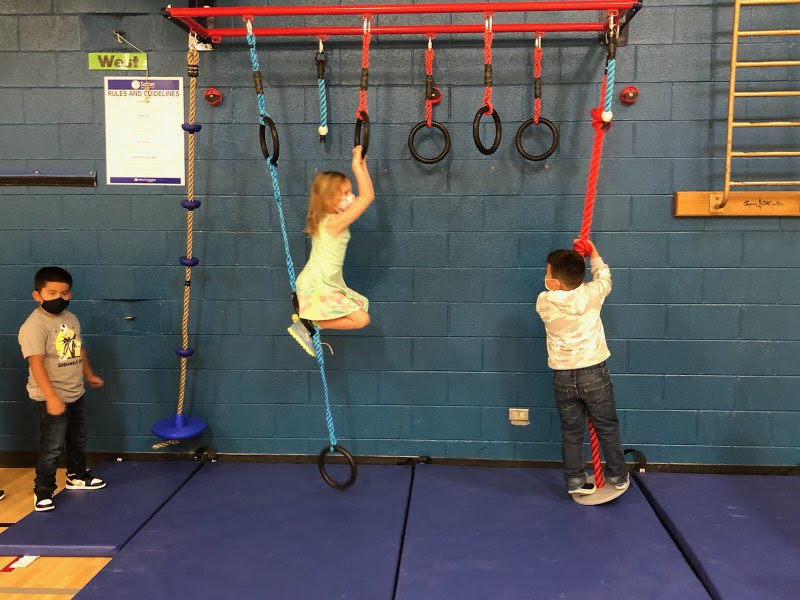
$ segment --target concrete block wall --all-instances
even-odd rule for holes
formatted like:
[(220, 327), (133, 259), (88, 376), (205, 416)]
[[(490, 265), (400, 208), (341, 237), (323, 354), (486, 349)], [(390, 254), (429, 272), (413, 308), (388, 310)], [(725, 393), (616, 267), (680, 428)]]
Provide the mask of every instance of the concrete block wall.
[[(454, 144), (448, 159), (431, 167), (412, 161), (406, 146), (408, 131), (423, 116), (424, 42), (414, 38), (373, 40), (368, 104), (373, 124), (369, 163), (377, 193), (375, 205), (355, 224), (344, 273), (349, 284), (371, 298), (373, 324), (364, 331), (326, 336), (336, 351), (327, 361), (338, 436), (354, 453), (549, 460), (560, 458), (560, 434), (546, 362), (544, 331), (534, 309), (548, 250), (571, 245), (580, 221), (592, 134), (587, 114), (597, 98), (604, 51), (588, 36), (547, 36), (545, 45), (543, 114), (559, 124), (562, 136), (559, 151), (545, 163), (527, 163), (513, 149), (514, 130), (532, 113), (531, 37), (497, 34), (494, 99), (505, 129), (499, 152), (484, 158), (472, 145), (470, 123), (483, 98), (481, 36), (436, 39), (435, 78), (445, 97), (433, 115), (448, 126)], [(635, 83), (642, 95), (631, 108), (615, 103), (615, 124), (607, 138), (593, 236), (612, 270), (616, 287), (604, 310), (624, 443), (642, 448), (652, 461), (791, 465), (800, 461), (800, 285), (798, 219), (677, 219), (672, 216), (674, 190), (721, 189), (732, 12), (732, 2), (647, 0), (618, 56), (618, 88)], [(140, 451), (151, 448), (150, 425), (175, 410), (180, 322), (185, 217), (181, 189), (105, 186), (102, 72), (88, 72), (86, 52), (119, 50), (113, 28), (148, 53), (151, 76), (184, 76), (186, 34), (159, 16), (160, 2), (148, 0), (5, 0), (0, 9), (0, 169), (97, 170), (98, 188), (0, 187), (0, 450), (34, 450), (37, 424), (24, 392), (25, 365), (19, 353), (16, 330), (34, 306), (30, 298), (33, 274), (42, 264), (62, 264), (75, 275), (74, 311), (82, 321), (88, 353), (107, 385), (89, 393), (91, 450)], [(247, 49), (242, 40), (225, 42), (201, 57), (199, 87), (219, 87), (226, 99), (215, 109), (200, 101), (196, 191), (204, 204), (196, 215), (195, 253), (203, 262), (194, 272), (190, 333), (198, 354), (190, 362), (188, 411), (209, 420), (209, 433), (203, 441), (227, 452), (316, 453), (326, 440), (319, 378), (314, 364), (285, 333), (291, 309), (279, 225), (257, 139), (257, 110)], [(313, 41), (259, 41), (268, 107), (281, 132), (280, 175), (294, 263), (302, 267), (310, 247), (302, 231), (309, 180), (321, 169), (348, 170), (360, 63), (360, 41), (338, 39), (327, 43), (330, 133), (327, 144), (317, 142), (318, 106)], [(749, 99), (736, 106), (746, 118), (797, 118), (800, 104), (796, 99)], [(782, 38), (755, 38), (741, 47), (746, 58), (797, 58), (798, 45)], [(797, 72), (787, 68), (741, 73), (744, 87), (782, 89), (797, 84)], [(773, 28), (797, 21), (791, 6), (745, 10), (743, 20), (754, 28)], [(775, 144), (800, 146), (796, 129), (740, 138), (752, 148)], [(507, 421), (507, 407), (530, 407), (532, 425), (514, 428)], [(796, 175), (798, 162), (770, 160), (772, 174)], [(423, 17), (379, 17), (378, 23), (410, 23)], [(759, 173), (759, 161), (743, 161), (743, 173)], [(443, 16), (444, 22), (469, 22), (469, 15)]]

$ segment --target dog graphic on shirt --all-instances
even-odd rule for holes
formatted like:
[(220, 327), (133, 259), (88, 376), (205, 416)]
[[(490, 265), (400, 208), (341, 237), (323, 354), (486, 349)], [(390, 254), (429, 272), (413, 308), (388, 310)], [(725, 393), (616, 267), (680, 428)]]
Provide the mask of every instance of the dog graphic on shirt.
[(62, 323), (60, 326), (56, 340), (56, 350), (59, 356), (59, 360), (63, 361), (80, 357), (81, 342), (77, 337), (74, 330), (70, 329), (67, 325)]

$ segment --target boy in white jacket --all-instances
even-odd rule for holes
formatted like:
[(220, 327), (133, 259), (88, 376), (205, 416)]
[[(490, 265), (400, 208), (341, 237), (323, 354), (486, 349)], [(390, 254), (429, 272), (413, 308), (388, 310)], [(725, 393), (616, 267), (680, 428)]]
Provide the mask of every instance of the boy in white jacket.
[(564, 477), (569, 493), (586, 495), (596, 492), (595, 485), (587, 482), (583, 449), (587, 412), (593, 421), (606, 462), (606, 480), (619, 489), (625, 489), (629, 484), (621, 441), (612, 385), (606, 362), (610, 356), (600, 315), (602, 304), (611, 291), (611, 273), (592, 243), (590, 261), (593, 278), (592, 282), (584, 282), (586, 267), (584, 257), (572, 250), (558, 249), (548, 255), (545, 282), (546, 291), (538, 295), (536, 309), (544, 323), (547, 336), (548, 364), (554, 372), (553, 383), (556, 402), (561, 422)]

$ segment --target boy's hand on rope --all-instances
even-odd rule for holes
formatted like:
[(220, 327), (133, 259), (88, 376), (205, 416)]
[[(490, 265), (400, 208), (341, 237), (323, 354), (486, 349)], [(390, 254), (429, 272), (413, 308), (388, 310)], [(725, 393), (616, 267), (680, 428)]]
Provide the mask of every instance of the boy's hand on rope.
[[(600, 256), (595, 246), (592, 241), (587, 239), (583, 243), (590, 249), (589, 256), (591, 258), (596, 258)], [(580, 240), (575, 238), (574, 243), (576, 243)]]

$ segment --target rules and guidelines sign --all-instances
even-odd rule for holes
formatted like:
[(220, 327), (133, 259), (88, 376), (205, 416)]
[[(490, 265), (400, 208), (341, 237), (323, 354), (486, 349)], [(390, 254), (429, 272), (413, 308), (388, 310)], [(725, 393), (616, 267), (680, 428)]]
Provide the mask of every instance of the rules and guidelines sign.
[(105, 124), (107, 185), (172, 185), (181, 186), (185, 185), (184, 134), (181, 125), (184, 121), (183, 78), (177, 77), (153, 77), (147, 78), (105, 77)]

